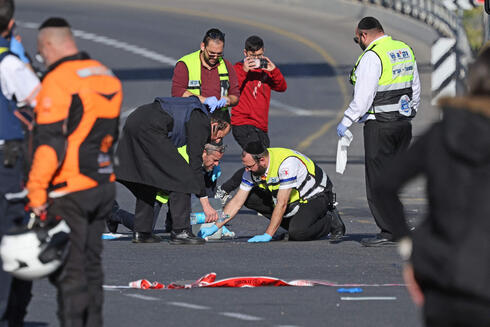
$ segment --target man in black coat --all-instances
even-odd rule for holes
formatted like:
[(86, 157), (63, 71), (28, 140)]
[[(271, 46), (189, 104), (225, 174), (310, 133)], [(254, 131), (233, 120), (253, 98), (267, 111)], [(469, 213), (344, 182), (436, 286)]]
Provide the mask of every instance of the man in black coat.
[[(400, 240), (400, 253), (407, 262), (404, 273), (408, 288), (416, 304), (423, 305), (426, 326), (490, 326), (490, 112), (490, 48), (487, 48), (479, 57), (470, 70), (468, 81), (470, 93), (464, 97), (443, 99), (440, 103), (445, 111), (442, 121), (435, 124), (387, 169), (384, 180), (378, 191), (386, 201), (380, 206), (389, 219), (395, 237)], [(413, 232), (409, 231), (397, 193), (408, 180), (420, 175), (426, 176), (429, 204), (427, 217)]]
[[(169, 209), (172, 213), (173, 221), (173, 228), (170, 236), (172, 244), (203, 244), (203, 240), (193, 235), (190, 228), (191, 193), (196, 194), (200, 199), (208, 222), (216, 221), (219, 217), (207, 199), (204, 178), (202, 172), (202, 154), (206, 143), (219, 143), (230, 130), (229, 114), (219, 109), (210, 114), (198, 98), (193, 96), (188, 98), (156, 98), (154, 102), (138, 107), (127, 119), (123, 129), (123, 134), (116, 153), (118, 161), (116, 168), (117, 180), (128, 188), (136, 197), (135, 220), (133, 236), (133, 242), (138, 243), (158, 242), (159, 238), (152, 234), (153, 209), (157, 192), (164, 189), (169, 195)], [(187, 144), (187, 153), (189, 157), (189, 163), (179, 154), (177, 148)]]

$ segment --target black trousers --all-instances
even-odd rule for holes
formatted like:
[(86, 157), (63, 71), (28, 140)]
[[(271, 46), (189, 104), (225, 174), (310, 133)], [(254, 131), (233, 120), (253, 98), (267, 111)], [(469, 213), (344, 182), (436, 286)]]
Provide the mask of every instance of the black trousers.
[(430, 289), (424, 291), (425, 302), (423, 312), (425, 325), (429, 327), (486, 327), (490, 326), (490, 301), (472, 297), (468, 295), (454, 294), (437, 290)]
[(70, 237), (70, 249), (64, 264), (57, 272), (50, 276), (50, 281), (57, 287), (58, 315), (61, 326), (71, 327), (88, 326), (103, 326), (102, 316), (103, 296), (103, 274), (101, 256), (103, 246), (101, 237), (105, 227), (105, 220), (111, 212), (115, 196), (115, 188), (114, 183), (108, 183), (97, 187), (82, 191), (71, 193), (60, 198), (54, 199), (48, 210), (48, 216), (57, 215), (65, 219), (71, 230)]
[(270, 147), (270, 140), (267, 133), (256, 127), (252, 125), (232, 125), (232, 133), (235, 139), (243, 150), (246, 146), (246, 145), (252, 142), (260, 142), (266, 147)]
[[(136, 203), (134, 219), (134, 232), (141, 232), (148, 233), (152, 232), (154, 224), (154, 211), (156, 199), (157, 189), (151, 186), (143, 184), (121, 181), (133, 194), (136, 198)], [(191, 197), (190, 193), (183, 193), (170, 191), (168, 192), (169, 196), (168, 207), (172, 217), (172, 229), (175, 231), (179, 231), (185, 229), (190, 229)]]
[(392, 234), (387, 219), (387, 215), (382, 212), (379, 204), (387, 199), (377, 191), (377, 186), (384, 171), (385, 165), (389, 163), (396, 155), (408, 148), (412, 137), (412, 131), (410, 121), (379, 122), (374, 120), (368, 120), (364, 126), (365, 169), (366, 190), (368, 205), (377, 225), (381, 230), (380, 236), (392, 239)]
[[(3, 148), (0, 150), (0, 241), (5, 234), (15, 225), (23, 224), (25, 215), (23, 199), (7, 200), (4, 194), (11, 193), (17, 193), (22, 191), (24, 172), (23, 161), (20, 153), (14, 166), (4, 167), (4, 152)], [(8, 273), (2, 270), (2, 262), (0, 258), (0, 326), (8, 325), (11, 326), (22, 326), (24, 318), (27, 312), (26, 310), (32, 296), (31, 292), (32, 286), (32, 281), (25, 281), (14, 278)]]
[[(289, 240), (294, 241), (304, 241), (315, 240), (325, 236), (330, 232), (331, 226), (331, 216), (327, 214), (330, 205), (329, 198), (326, 193), (321, 193), (314, 198), (309, 200), (306, 204), (299, 204), (300, 208), (294, 216), (287, 218), (283, 218), (280, 226), (289, 231)], [(250, 193), (245, 203), (245, 206), (260, 213), (269, 219), (271, 218), (274, 209), (274, 205), (271, 193), (255, 186)]]
[[(134, 231), (134, 223), (135, 219), (134, 218), (134, 214), (122, 209), (118, 209), (117, 211), (112, 214), (111, 221), (114, 221), (119, 223), (123, 225), (127, 228), (132, 231)], [(154, 231), (161, 208), (162, 204), (160, 202), (156, 201), (154, 207), (153, 212), (153, 216), (152, 231), (153, 229)]]
[[(252, 125), (232, 125), (232, 133), (235, 139), (242, 149), (249, 143), (254, 142), (261, 142), (266, 148), (270, 147), (270, 140), (267, 133), (256, 127)], [(233, 174), (231, 178), (226, 181), (221, 187), (225, 192), (229, 193), (238, 188), (241, 182), (243, 174), (245, 168), (240, 168)]]

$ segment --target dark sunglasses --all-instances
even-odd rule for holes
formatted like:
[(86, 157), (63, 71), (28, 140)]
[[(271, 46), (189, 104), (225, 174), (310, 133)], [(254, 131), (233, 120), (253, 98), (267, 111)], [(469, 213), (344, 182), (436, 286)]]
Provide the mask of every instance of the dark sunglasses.
[(355, 36), (354, 38), (353, 36), (353, 41), (357, 44), (359, 44), (360, 40), (359, 41), (359, 37)]

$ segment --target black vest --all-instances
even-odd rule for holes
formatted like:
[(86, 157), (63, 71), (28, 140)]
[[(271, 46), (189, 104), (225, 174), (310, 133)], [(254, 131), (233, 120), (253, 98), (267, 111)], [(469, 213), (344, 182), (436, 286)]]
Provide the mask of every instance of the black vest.
[(158, 97), (154, 100), (159, 103), (161, 108), (173, 118), (173, 128), (168, 136), (176, 147), (180, 147), (187, 144), (187, 135), (185, 125), (189, 120), (193, 110), (200, 110), (207, 115), (210, 115), (204, 106), (196, 96), (189, 97)]

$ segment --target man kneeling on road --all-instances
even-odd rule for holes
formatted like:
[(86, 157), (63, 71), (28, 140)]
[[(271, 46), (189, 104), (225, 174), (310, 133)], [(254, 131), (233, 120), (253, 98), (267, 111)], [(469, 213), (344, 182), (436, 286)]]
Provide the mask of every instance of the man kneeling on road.
[(260, 213), (271, 221), (264, 234), (255, 236), (247, 242), (269, 242), (280, 226), (289, 231), (289, 241), (305, 241), (319, 239), (330, 234), (332, 240), (340, 240), (345, 233), (345, 227), (335, 207), (331, 181), (321, 168), (316, 165), (312, 160), (298, 152), (284, 148), (264, 148), (260, 142), (252, 142), (246, 146), (242, 154), (242, 162), (245, 168), (239, 191), (227, 204), (224, 209), (224, 214), (230, 217), (223, 222), (219, 222), (209, 228), (201, 229), (199, 236), (204, 238), (213, 234), (236, 215), (243, 205)]

